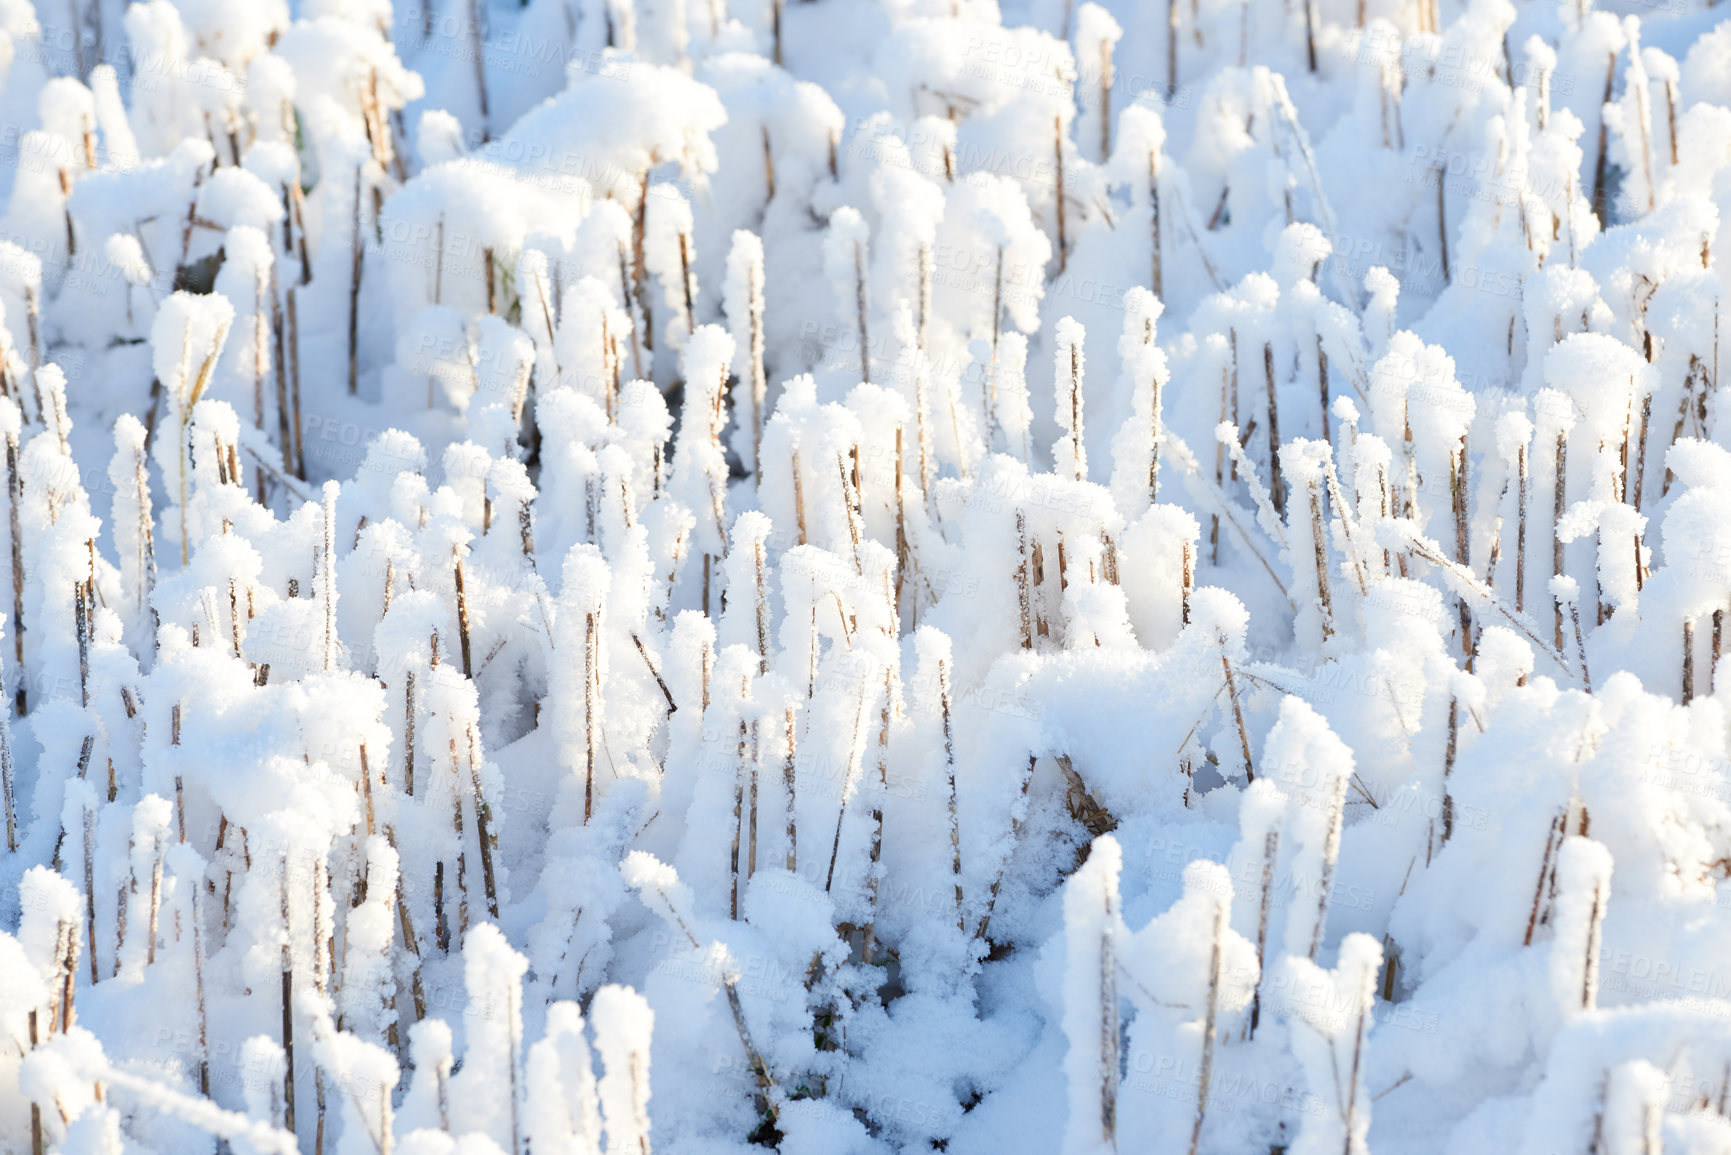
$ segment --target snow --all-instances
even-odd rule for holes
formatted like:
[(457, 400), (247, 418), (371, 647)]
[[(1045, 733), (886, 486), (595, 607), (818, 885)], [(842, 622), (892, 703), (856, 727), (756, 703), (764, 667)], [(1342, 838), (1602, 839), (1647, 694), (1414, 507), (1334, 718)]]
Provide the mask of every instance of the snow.
[(1731, 444), (1719, 393), (1731, 160), (1731, 31), (1703, 1), (1240, 3), (555, 0), (76, 3), (68, 10), (0, 0), (0, 510), (0, 794), (0, 1152), (819, 1153), (1228, 1152), (1731, 1151), (1731, 716), (1718, 689), (1731, 580)]

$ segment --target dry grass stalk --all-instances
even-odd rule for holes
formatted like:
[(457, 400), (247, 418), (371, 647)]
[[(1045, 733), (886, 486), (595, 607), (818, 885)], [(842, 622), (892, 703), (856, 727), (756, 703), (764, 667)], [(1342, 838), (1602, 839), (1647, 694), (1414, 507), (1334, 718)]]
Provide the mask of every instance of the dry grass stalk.
[(1333, 613), (1328, 571), (1326, 543), (1322, 513), (1322, 503), (1318, 484), (1314, 478), (1307, 484), (1313, 549), (1321, 619), (1322, 636), (1325, 641), (1334, 634)]
[(854, 245), (855, 299), (860, 346), (860, 364), (863, 383), (871, 383), (870, 370), (870, 346), (868, 321), (869, 303), (866, 272), (867, 259), (864, 245), (856, 241)]
[[(1149, 154), (1149, 190), (1151, 246), (1151, 274), (1150, 287), (1156, 296), (1163, 298), (1163, 266), (1161, 246), (1161, 201), (1159, 189), (1158, 152), (1151, 150)], [(1176, 23), (1169, 29), (1173, 39), (1169, 44), (1169, 52), (1175, 61), (1176, 46), (1175, 41)], [(1169, 0), (1169, 15), (1175, 22), (1175, 8), (1178, 0)]]
[(1272, 503), (1277, 514), (1284, 520), (1285, 510), (1285, 487), (1282, 480), (1281, 449), (1277, 388), (1273, 362), (1272, 343), (1264, 342), (1264, 360), (1268, 407), (1270, 462), (1270, 486)]
[(1226, 641), (1224, 635), (1220, 635), (1221, 661), (1225, 682), (1232, 708), (1235, 724), (1241, 743), (1241, 751), (1244, 761), (1247, 783), (1255, 781), (1250, 742), (1230, 662), (1226, 650)]
[(1683, 626), (1682, 677), (1681, 702), (1685, 705), (1691, 704), (1694, 694), (1694, 619), (1684, 619)]
[[(744, 831), (748, 750), (748, 724), (743, 714), (738, 722), (737, 757), (734, 786), (733, 816), (734, 826), (730, 855), (730, 920), (739, 921), (741, 877), (741, 850)], [(750, 684), (742, 683), (742, 706)]]
[(482, 142), (489, 140), (489, 96), (485, 70), (484, 39), (485, 34), (483, 21), (482, 0), (468, 0), (467, 28), (470, 38), (469, 53), (473, 62)]
[(952, 853), (952, 874), (958, 931), (965, 932), (963, 921), (963, 896), (959, 817), (954, 737), (951, 710), (949, 670), (947, 661), (939, 660), (937, 667), (938, 690), (943, 732), (947, 790), (947, 807), (949, 836)]
[[(1553, 474), (1552, 569), (1553, 578), (1564, 576), (1564, 544), (1558, 533), (1566, 508), (1567, 431), (1559, 431), (1555, 441)], [(1554, 645), (1559, 652), (1564, 645), (1563, 628), (1563, 607), (1561, 601), (1557, 601), (1555, 607), (1554, 632)]]
[(784, 712), (784, 739), (786, 752), (783, 767), (783, 783), (786, 795), (785, 830), (787, 845), (785, 868), (790, 874), (797, 871), (797, 831), (795, 773), (796, 739), (795, 710), (792, 705), (787, 705)]
[(297, 1134), (295, 1115), (295, 1079), (293, 1013), (293, 959), (288, 882), (290, 871), (289, 857), (285, 852), (281, 861), (280, 915), (283, 929), (283, 940), (281, 948), (281, 1043), (285, 1060), (283, 1091), (284, 1115), (284, 1129)]
[(848, 760), (845, 766), (840, 803), (826, 878), (825, 892), (829, 893), (832, 887), (839, 854), (839, 845), (847, 801), (853, 790), (854, 768), (860, 757), (860, 744), (866, 708), (870, 691), (870, 684), (862, 678), (859, 704), (856, 709), (853, 733), (848, 749)]
[(1217, 897), (1211, 936), (1209, 981), (1203, 1026), (1202, 1050), (1198, 1075), (1197, 1098), (1188, 1151), (1190, 1155), (1197, 1155), (1205, 1116), (1211, 1081), (1216, 1039), (1220, 987), (1223, 967), (1224, 940), (1228, 927), (1228, 905)]
[[(1008, 856), (1004, 862), (1000, 863), (988, 892), (986, 907), (976, 928), (975, 938), (982, 939), (986, 938), (990, 922), (1008, 865)], [(1030, 754), (1027, 765), (1022, 774), (1019, 795), (1025, 799), (1031, 785), (1038, 756)], [(1019, 838), (1025, 825), (1021, 819), (1012, 817), (1012, 835)]]
[(286, 293), (287, 324), (288, 336), (287, 341), (294, 450), (294, 476), (304, 481), (306, 477), (300, 383), (300, 351), (297, 304), (298, 293), (292, 286)]
[(347, 392), (353, 397), (357, 392), (358, 331), (359, 325), (358, 313), (364, 257), (364, 247), (362, 239), (362, 196), (363, 166), (357, 164), (354, 177), (353, 208), (351, 223), (351, 275), (349, 289), (347, 342)]
[(473, 678), (470, 624), (462, 546), (456, 546), (453, 552), (454, 586), (457, 612), (462, 670), (465, 678)]
[(796, 446), (791, 451), (790, 463), (797, 533), (797, 544), (804, 545), (808, 543), (803, 477), (799, 450)]
[(1063, 159), (1064, 135), (1061, 116), (1054, 115), (1055, 209), (1057, 272), (1064, 272), (1067, 262), (1066, 192)]
[(472, 725), (467, 728), (469, 751), (468, 761), (483, 877), (484, 894), (490, 917), (497, 921), (499, 914), (493, 856), (497, 846), (497, 833), (492, 830), (490, 803), (486, 800), (480, 775), (480, 743), (476, 728)]
[[(1450, 490), (1455, 536), (1455, 559), (1464, 568), (1470, 560), (1470, 544), (1468, 510), (1469, 475), (1467, 441), (1464, 433), (1457, 446), (1450, 449)], [(1467, 658), (1467, 668), (1471, 671), (1474, 649), (1471, 613), (1467, 599), (1462, 596), (1457, 599), (1460, 639), (1463, 652)]]
[[(749, 1067), (753, 1073), (757, 1088), (757, 1104), (760, 1115), (767, 1115), (772, 1122), (777, 1115), (776, 1085), (761, 1054), (752, 1041), (737, 990), (739, 975), (730, 969), (720, 975), (734, 1023)], [(702, 951), (702, 945), (693, 933), (686, 918), (673, 903), (671, 897), (659, 885), (650, 888), (661, 903), (665, 914), (684, 937), (694, 951)]]
[(23, 603), (25, 585), (21, 530), (22, 482), (19, 466), (19, 440), (17, 434), (9, 431), (6, 436), (6, 452), (9, 530), (13, 583), (13, 609), (11, 629), (18, 680), (16, 695), (16, 711), (21, 716), (27, 712), (27, 679), (24, 666), (24, 622)]
[(1101, 1137), (1109, 1150), (1116, 1150), (1116, 1113), (1120, 1068), (1120, 1025), (1116, 979), (1118, 967), (1115, 956), (1114, 925), (1117, 921), (1116, 888), (1108, 885), (1104, 890), (1104, 915), (1100, 946), (1101, 969), (1100, 978), (1100, 1048), (1099, 1061), (1102, 1074), (1101, 1085)]
[(598, 632), (598, 615), (593, 612), (585, 613), (584, 676), (583, 704), (584, 712), (585, 746), (584, 822), (588, 823), (593, 816), (596, 755), (598, 740), (599, 675)]

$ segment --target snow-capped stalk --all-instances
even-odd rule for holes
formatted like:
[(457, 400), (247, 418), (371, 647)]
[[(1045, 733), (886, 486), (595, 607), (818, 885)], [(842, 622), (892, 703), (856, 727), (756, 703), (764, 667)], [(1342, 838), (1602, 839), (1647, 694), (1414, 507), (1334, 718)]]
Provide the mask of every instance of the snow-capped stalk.
[(1164, 382), (1157, 372), (1150, 377), (1150, 400), (1151, 406), (1150, 427), (1150, 449), (1148, 479), (1150, 507), (1159, 503), (1159, 476), (1161, 443), (1163, 435), (1162, 408), (1162, 397)]
[(1055, 210), (1057, 273), (1064, 273), (1067, 262), (1066, 192), (1063, 159), (1064, 134), (1061, 116), (1054, 115)]
[[(1552, 886), (1556, 902), (1557, 946), (1578, 952), (1579, 989), (1557, 992), (1576, 1004), (1582, 1012), (1596, 1009), (1601, 959), (1603, 926), (1610, 893), (1611, 856), (1603, 845), (1580, 836), (1563, 839), (1556, 854)], [(1559, 978), (1573, 978), (1573, 966), (1569, 966)]]
[(1100, 75), (1098, 81), (1098, 90), (1100, 129), (1100, 157), (1102, 165), (1111, 158), (1111, 91), (1114, 83), (1113, 56), (1115, 37), (1102, 36), (1099, 43), (1100, 57)]
[[(42, 365), (41, 307), (39, 283), (26, 284), (25, 293), (29, 356), (28, 367), (33, 371)], [(43, 419), (43, 411), (39, 395), (37, 401), (37, 419)]]
[(750, 727), (750, 743), (751, 755), (746, 767), (748, 774), (748, 784), (749, 832), (745, 874), (747, 885), (755, 874), (757, 860), (758, 838), (760, 750), (759, 744), (758, 721), (754, 718)]
[(862, 541), (860, 522), (863, 506), (860, 490), (861, 479), (859, 470), (858, 447), (857, 443), (850, 450), (853, 466), (850, 472), (848, 458), (838, 454), (837, 460), (840, 488), (839, 492), (857, 575), (863, 576), (863, 560), (860, 552)]
[(1517, 447), (1517, 537), (1516, 544), (1514, 605), (1517, 613), (1524, 612), (1524, 591), (1525, 587), (1530, 483), (1529, 452), (1527, 443), (1524, 439)]
[(1181, 547), (1181, 625), (1188, 626), (1191, 622), (1191, 597), (1194, 587), (1194, 550), (1190, 540), (1185, 540)]
[[(625, 867), (628, 883), (652, 894), (660, 902), (662, 915), (681, 933), (693, 950), (702, 950), (702, 945), (692, 931), (688, 920), (675, 900), (676, 892), (682, 900), (687, 894), (673, 870), (642, 851), (635, 851), (626, 858)], [(723, 968), (722, 982), (736, 1030), (749, 1068), (753, 1073), (757, 1088), (758, 1112), (773, 1122), (779, 1112), (776, 1102), (777, 1089), (764, 1058), (753, 1042), (744, 1015), (738, 991), (739, 974), (732, 968)]]
[(270, 323), (274, 354), (274, 373), (275, 396), (278, 418), (278, 437), (282, 460), (282, 467), (284, 475), (296, 475), (296, 460), (295, 456), (296, 434), (291, 425), (294, 415), (291, 411), (287, 364), (287, 335), (283, 311), (282, 296), (279, 290), (276, 262), (272, 262), (269, 275)]
[(362, 237), (362, 188), (365, 163), (356, 163), (353, 187), (353, 208), (351, 220), (351, 261), (347, 323), (347, 393), (352, 396), (357, 395), (359, 304), (364, 256), (364, 245)]
[[(1257, 934), (1255, 948), (1259, 976), (1266, 974), (1268, 941), (1280, 838), (1280, 831), (1278, 825), (1270, 825), (1264, 836), (1261, 871), (1259, 876)], [(1245, 1029), (1245, 1039), (1253, 1038), (1259, 1025), (1261, 1002), (1261, 985), (1259, 981), (1252, 998), (1249, 1017)]]
[(296, 287), (291, 286), (286, 292), (287, 348), (293, 433), (294, 457), (293, 475), (304, 482), (306, 476), (300, 382), (300, 349), (297, 306), (298, 294)]
[(790, 470), (798, 545), (808, 544), (807, 521), (804, 494), (804, 486), (799, 449), (796, 444), (790, 451)]
[(733, 833), (730, 852), (730, 919), (735, 922), (739, 921), (740, 907), (742, 844), (746, 842), (746, 824), (755, 817), (747, 812), (748, 778), (751, 792), (755, 795), (756, 783), (754, 770), (750, 765), (750, 726), (743, 714), (743, 707), (749, 692), (749, 680), (742, 680), (741, 693), (742, 712), (738, 725), (733, 800)]
[(649, 1155), (651, 1118), (647, 1107), (651, 1094), (649, 1071), (654, 1016), (647, 1000), (629, 988), (609, 984), (596, 992), (591, 1009), (596, 1041), (605, 1069), (597, 1087), (604, 1114), (609, 1151), (618, 1155)]
[(1312, 542), (1321, 616), (1322, 640), (1327, 640), (1334, 634), (1333, 611), (1328, 572), (1327, 551), (1322, 510), (1322, 502), (1317, 479), (1313, 476), (1307, 481)]
[(584, 824), (588, 824), (593, 815), (596, 756), (598, 745), (598, 701), (599, 691), (598, 628), (597, 613), (586, 612), (584, 626), (583, 691), (585, 747)]
[[(1564, 544), (1561, 534), (1561, 523), (1566, 509), (1567, 427), (1559, 430), (1556, 436), (1553, 463), (1552, 558), (1552, 583), (1564, 578)], [(1563, 627), (1564, 609), (1563, 602), (1559, 599), (1555, 602), (1554, 645), (1560, 652), (1564, 645)]]
[(932, 245), (923, 242), (919, 245), (916, 260), (916, 345), (922, 352), (927, 349), (928, 335), (932, 309), (933, 278), (934, 274)]
[(1198, 1075), (1195, 1110), (1188, 1149), (1189, 1155), (1197, 1155), (1211, 1084), (1219, 1009), (1225, 939), (1229, 926), (1229, 904), (1216, 895), (1214, 916), (1211, 929), (1208, 987), (1202, 1033), (1202, 1047)]
[(880, 725), (877, 744), (877, 793), (874, 797), (871, 813), (872, 828), (867, 879), (867, 919), (863, 929), (861, 955), (868, 965), (873, 963), (877, 913), (881, 875), (881, 863), (884, 829), (883, 799), (887, 793), (887, 771), (891, 715), (894, 698), (893, 671), (885, 667), (884, 696), (880, 711)]
[[(457, 901), (457, 938), (459, 943), (466, 938), (470, 928), (467, 876), (467, 846), (460, 788), (453, 776), (451, 798), (452, 830), (457, 851), (455, 858)], [(454, 776), (456, 759), (453, 739), (449, 745)], [(444, 932), (447, 944), (450, 938), (448, 922), (442, 919), (445, 923)]]
[(464, 558), (467, 549), (459, 544), (454, 546), (452, 558), (460, 653), (463, 676), (472, 680), (473, 675), (470, 619)]
[(318, 572), (321, 584), (320, 597), (323, 620), (322, 633), (321, 669), (328, 673), (336, 670), (338, 643), (336, 616), (337, 589), (336, 584), (336, 504), (340, 490), (339, 482), (329, 481), (324, 485)]
[(947, 792), (948, 826), (952, 854), (951, 869), (955, 901), (957, 930), (965, 933), (963, 914), (962, 866), (954, 736), (951, 709), (947, 639), (943, 639), (944, 650), (937, 663), (937, 684), (942, 725)]
[(1532, 901), (1523, 939), (1523, 946), (1531, 946), (1536, 928), (1549, 918), (1549, 913), (1546, 907), (1546, 901), (1552, 882), (1556, 856), (1562, 841), (1567, 835), (1567, 812), (1560, 812), (1554, 815), (1548, 827)]
[(1458, 696), (1450, 693), (1447, 729), (1442, 773), (1441, 830), (1439, 845), (1446, 845), (1452, 837), (1454, 822), (1454, 800), (1452, 790), (1452, 778), (1458, 750), (1460, 706)]
[[(190, 557), (188, 510), (193, 469), (189, 433), (195, 408), (212, 378), (233, 319), (233, 307), (221, 296), (199, 298), (187, 293), (175, 293), (158, 313), (151, 336), (158, 360), (158, 375), (172, 402), (175, 421), (173, 440), (174, 491), (177, 499), (182, 566)], [(201, 333), (204, 343), (195, 372), (192, 360), (195, 329)], [(174, 347), (180, 347), (178, 361), (172, 361)]]
[[(1566, 615), (1571, 623), (1576, 659), (1584, 690), (1591, 692), (1591, 682), (1587, 664), (1579, 607), (1580, 590), (1579, 585), (1573, 578), (1557, 577), (1551, 581), (1551, 591), (1559, 620)], [(1559, 644), (1558, 653), (1562, 650)]]
[(851, 322), (858, 340), (861, 380), (870, 384), (871, 345), (869, 335), (869, 298), (867, 276), (869, 265), (869, 226), (857, 210), (848, 205), (832, 212), (824, 245), (824, 267), (846, 323)]
[(25, 630), (24, 605), (25, 578), (20, 518), (23, 499), (22, 481), (19, 465), (19, 439), (21, 416), (16, 407), (8, 405), (3, 415), (5, 421), (8, 510), (13, 589), (11, 629), (18, 680), (15, 705), (18, 716), (27, 713), (27, 677), (24, 665), (24, 634)]
[(983, 426), (989, 444), (997, 426), (994, 399), (994, 388), (998, 351), (1002, 329), (1003, 307), (1003, 281), (1005, 246), (999, 243), (995, 249), (992, 319), (991, 324), (991, 372), (985, 375), (983, 403)]
[[(1223, 363), (1221, 385), (1219, 422), (1225, 424), (1232, 420), (1229, 397), (1236, 392), (1230, 384), (1236, 372), (1233, 364)], [(1225, 485), (1227, 456), (1225, 445), (1217, 436), (1215, 447), (1214, 482), (1216, 490), (1223, 490)], [(1217, 511), (1210, 514), (1210, 563), (1219, 565), (1220, 516)]]
[[(10, 721), (0, 716), (0, 797), (3, 801), (6, 830), (7, 848), (10, 853), (18, 851), (15, 784), (15, 767), (12, 742), (12, 733)], [(120, 909), (121, 925), (124, 929), (124, 906)]]
[[(1168, 0), (1166, 18), (1166, 57), (1167, 73), (1166, 96), (1169, 102), (1176, 94), (1178, 87), (1178, 47), (1180, 23), (1180, 0)], [(1163, 295), (1157, 281), (1153, 288), (1157, 295)]]
[(1694, 641), (1695, 627), (1693, 618), (1685, 618), (1682, 627), (1683, 642), (1682, 655), (1682, 680), (1681, 701), (1686, 706), (1692, 701), (1694, 694)]
[(1316, 340), (1316, 350), (1321, 418), (1323, 441), (1332, 447), (1332, 435), (1330, 425), (1330, 397), (1329, 362), (1321, 337), (1318, 333)]
[(1033, 644), (1032, 594), (1030, 572), (1030, 554), (1025, 511), (1018, 506), (1016, 513), (1016, 523), (1018, 543), (1018, 563), (1015, 573), (1015, 579), (1020, 623), (1021, 645), (1022, 649), (1031, 649)]
[[(30, 1104), (30, 1121), (31, 1155), (44, 1155), (45, 1148), (40, 1106), (32, 1096)], [(28, 1013), (28, 1028), (30, 1049), (34, 1050), (40, 1043), (39, 1032), (39, 1011), (33, 1007)]]
[[(126, 590), (129, 613), (141, 621), (145, 613), (151, 610), (150, 601), (155, 585), (155, 563), (153, 545), (153, 524), (148, 467), (145, 449), (146, 434), (143, 425), (129, 415), (117, 421), (115, 427), (116, 451), (109, 470), (110, 481), (114, 485), (113, 520), (116, 536), (124, 541), (130, 536), (121, 567), (122, 577), (130, 588)], [(22, 572), (21, 558), (15, 569)]]
[(485, 142), (490, 139), (490, 126), (489, 95), (485, 70), (485, 31), (483, 23), (483, 6), (480, 0), (468, 0), (466, 25), (470, 41), (468, 51), (473, 62), (480, 126), (481, 141)]
[(696, 326), (694, 301), (697, 287), (692, 265), (694, 255), (691, 233), (684, 228), (680, 228), (677, 238), (681, 278), (682, 302), (687, 334), (694, 331)]
[[(1463, 431), (1457, 444), (1450, 447), (1449, 484), (1455, 536), (1455, 560), (1463, 567), (1470, 563), (1470, 549), (1468, 512), (1468, 448), (1466, 435)], [(1460, 641), (1470, 671), (1475, 650), (1471, 611), (1467, 598), (1463, 593), (1457, 600)]]
[(922, 506), (928, 519), (935, 520), (933, 497), (933, 478), (934, 466), (927, 397), (927, 389), (930, 383), (930, 364), (922, 355), (917, 358), (913, 376), (914, 394), (914, 409), (917, 459), (916, 466), (922, 499)]
[(480, 739), (476, 727), (472, 724), (467, 727), (469, 773), (483, 877), (484, 896), (487, 904), (489, 916), (495, 920), (499, 918), (499, 906), (494, 867), (494, 855), (497, 849), (497, 833), (492, 828), (491, 806), (486, 798), (480, 774)]
[(97, 985), (99, 980), (96, 944), (95, 877), (95, 828), (97, 804), (95, 793), (88, 788), (88, 783), (81, 782), (79, 803), (80, 815), (80, 843), (84, 880), (86, 923), (85, 937), (90, 946), (88, 953), (91, 987)]
[[(1710, 695), (1716, 693), (1716, 673), (1722, 654), (1725, 612), (1722, 608), (1713, 611), (1710, 653), (1710, 663), (1708, 675), (1708, 691)], [(6, 740), (6, 732), (0, 729), (0, 740)], [(0, 746), (0, 754), (5, 754), (5, 748)]]
[[(1643, 395), (1637, 437), (1636, 458), (1633, 469), (1633, 493), (1630, 503), (1638, 512), (1643, 508), (1644, 484), (1646, 468), (1648, 434), (1651, 421), (1652, 397), (1651, 391)], [(1650, 350), (1651, 344), (1649, 336), (1648, 342)]]
[(760, 534), (754, 534), (751, 541), (753, 552), (753, 594), (756, 643), (759, 656), (759, 676), (767, 675), (770, 669), (769, 652), (769, 599), (766, 577), (766, 560), (764, 537)]
[[(996, 903), (1009, 862), (1008, 855), (997, 868), (987, 895), (985, 909), (974, 933), (975, 938), (985, 940)], [(1021, 778), (1018, 794), (1019, 798), (1026, 798), (1031, 785), (1038, 757), (1031, 754)], [(1024, 820), (1015, 816), (1013, 811), (1011, 826), (1012, 837), (1019, 840), (1024, 827)]]
[[(280, 911), (282, 938), (280, 968), (281, 992), (281, 1031), (280, 1040), (285, 1061), (283, 1088), (284, 1126), (291, 1134), (298, 1134), (295, 1116), (295, 1080), (293, 1014), (294, 965), (293, 960), (289, 897), (290, 862), (288, 853), (281, 856)], [(154, 919), (151, 939), (154, 944)]]
[(62, 922), (62, 937), (64, 944), (64, 956), (59, 962), (57, 974), (59, 1023), (60, 1034), (67, 1034), (75, 1024), (76, 1018), (75, 1000), (77, 971), (82, 947), (80, 927), (75, 917)]
[(1084, 437), (1083, 396), (1085, 332), (1082, 325), (1069, 316), (1058, 321), (1055, 331), (1055, 386), (1058, 391), (1056, 419), (1065, 434), (1054, 450), (1055, 468), (1081, 482), (1087, 479), (1088, 469)]
[(1338, 861), (1342, 829), (1345, 797), (1348, 774), (1337, 772), (1331, 797), (1328, 801), (1327, 825), (1323, 844), (1320, 850), (1320, 866), (1315, 917), (1310, 939), (1308, 956), (1313, 962), (1321, 946), (1326, 927), (1327, 909), (1332, 898), (1334, 874)]
[(1268, 400), (1268, 413), (1270, 460), (1270, 492), (1275, 511), (1283, 520), (1285, 513), (1285, 488), (1282, 478), (1280, 451), (1279, 413), (1272, 344), (1264, 342), (1264, 361)]
[(1446, 170), (1444, 165), (1439, 164), (1435, 169), (1436, 206), (1437, 224), (1441, 274), (1445, 285), (1451, 280), (1449, 258), (1445, 195), (1446, 191)]
[(796, 738), (795, 707), (790, 704), (784, 708), (784, 742), (786, 750), (783, 766), (783, 783), (786, 796), (785, 831), (787, 842), (785, 869), (791, 874), (797, 872), (797, 833), (795, 780)]
[(904, 423), (897, 422), (894, 433), (893, 498), (895, 523), (895, 540), (894, 545), (896, 557), (894, 595), (896, 606), (900, 606), (904, 582), (908, 575), (913, 560), (911, 542), (907, 533), (905, 492)]
[(841, 836), (848, 801), (854, 791), (854, 778), (855, 768), (860, 759), (862, 731), (872, 683), (869, 679), (862, 678), (860, 688), (859, 703), (855, 710), (852, 736), (847, 749), (847, 760), (843, 769), (843, 781), (841, 785), (841, 798), (826, 876), (825, 893), (831, 893), (838, 859)]
[(1240, 739), (1241, 749), (1245, 767), (1247, 784), (1255, 781), (1250, 742), (1227, 649), (1226, 636), (1220, 633), (1218, 640), (1220, 647), (1220, 657), (1225, 683), (1232, 709), (1236, 729)]
[[(268, 370), (268, 350), (273, 339), (271, 315), (266, 312), (265, 301), (268, 294), (274, 307), (274, 261), (271, 260), (272, 272), (269, 277), (261, 268), (255, 279), (251, 318), (253, 323), (252, 360), (254, 425), (262, 440), (264, 435), (266, 402), (265, 377)], [(262, 505), (266, 502), (266, 475), (261, 462), (255, 469), (255, 493), (257, 502)], [(268, 260), (268, 244), (264, 248)]]
[[(763, 249), (761, 240), (754, 234), (740, 229), (734, 236), (728, 258), (725, 309), (730, 321), (737, 349), (745, 353), (751, 399), (751, 441), (754, 484), (761, 486), (761, 448), (767, 385), (765, 362)], [(775, 0), (776, 17), (779, 23), (780, 0)]]
[(1122, 850), (1110, 834), (1096, 838), (1088, 849), (1088, 861), (1066, 882), (1063, 905), (1066, 971), (1063, 1026), (1070, 1045), (1063, 1064), (1069, 1086), (1070, 1115), (1064, 1139), (1065, 1152), (1116, 1150), (1120, 1030), (1116, 944), (1121, 925), (1118, 907), (1118, 883)]
[[(1605, 186), (1608, 164), (1608, 120), (1600, 114), (1593, 171), (1593, 183), (1590, 205), (1602, 222), (1609, 220), (1608, 207), (1605, 198)], [(1613, 95), (1617, 53), (1613, 51), (1607, 54), (1606, 76), (1600, 108), (1611, 103)]]

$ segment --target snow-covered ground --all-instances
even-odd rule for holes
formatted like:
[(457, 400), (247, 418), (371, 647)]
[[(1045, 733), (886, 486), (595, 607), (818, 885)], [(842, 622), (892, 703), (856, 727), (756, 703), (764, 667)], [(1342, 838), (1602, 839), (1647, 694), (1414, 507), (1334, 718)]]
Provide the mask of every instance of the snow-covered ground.
[(0, 574), (0, 788), (0, 1155), (625, 1155), (629, 1153), (1363, 1155), (1731, 1153), (1731, 666), (1717, 691), (1731, 591), (1731, 428), (1720, 418), (1721, 210), (1731, 210), (1731, 28), (1705, 0), (1147, 0), (113, 0), (0, 0)]

